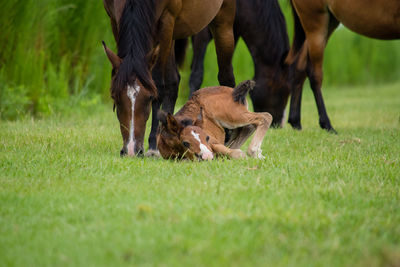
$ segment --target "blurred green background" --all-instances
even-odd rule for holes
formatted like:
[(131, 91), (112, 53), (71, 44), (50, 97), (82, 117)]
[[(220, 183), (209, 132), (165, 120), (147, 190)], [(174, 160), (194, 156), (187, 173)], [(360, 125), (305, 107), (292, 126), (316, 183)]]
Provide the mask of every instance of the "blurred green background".
[[(109, 95), (110, 66), (102, 50), (101, 40), (105, 40), (108, 45), (115, 50), (115, 43), (111, 33), (111, 28), (101, 0), (9, 0), (0, 2), (0, 118), (10, 120), (28, 116), (40, 117), (67, 111), (87, 109), (102, 103), (112, 104)], [(324, 87), (332, 86), (392, 83), (400, 79), (400, 41), (381, 41), (369, 39), (350, 32), (341, 26), (334, 34), (328, 44), (325, 55), (324, 74)], [(246, 47), (241, 40), (234, 55), (234, 68), (237, 81), (253, 78), (253, 65)], [(214, 46), (210, 45), (207, 53), (204, 86), (217, 84), (217, 70)], [(183, 103), (187, 98), (189, 69), (191, 58), (191, 51), (189, 51), (184, 68), (181, 72), (182, 76), (179, 103)], [(280, 0), (281, 5), (287, 19), (289, 35), (292, 35), (292, 21), (288, 1)]]

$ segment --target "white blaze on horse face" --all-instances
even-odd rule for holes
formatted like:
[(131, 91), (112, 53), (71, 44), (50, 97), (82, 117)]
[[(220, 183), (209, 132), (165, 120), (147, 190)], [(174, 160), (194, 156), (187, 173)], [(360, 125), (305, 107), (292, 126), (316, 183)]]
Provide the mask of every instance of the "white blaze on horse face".
[(140, 86), (135, 81), (134, 87), (128, 85), (127, 91), (127, 95), (128, 97), (131, 101), (131, 118), (129, 132), (129, 140), (127, 145), (128, 153), (129, 156), (134, 156), (135, 139), (134, 132), (134, 109), (136, 98), (139, 93), (140, 89)]
[(200, 146), (200, 156), (201, 156), (203, 160), (209, 160), (213, 159), (213, 153), (202, 143), (200, 138), (198, 134), (193, 131), (191, 131), (192, 136), (199, 142)]

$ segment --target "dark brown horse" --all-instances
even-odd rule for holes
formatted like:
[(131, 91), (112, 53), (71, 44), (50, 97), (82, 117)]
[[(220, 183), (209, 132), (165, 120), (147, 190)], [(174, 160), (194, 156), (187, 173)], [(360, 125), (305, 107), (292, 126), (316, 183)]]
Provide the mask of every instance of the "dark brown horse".
[[(287, 60), (289, 64), (295, 63), (300, 71), (306, 70), (318, 109), (320, 126), (329, 131), (335, 132), (330, 122), (324, 103), (321, 90), (323, 75), (323, 69), (322, 71), (324, 50), (330, 36), (340, 23), (357, 33), (373, 38), (382, 39), (400, 39), (400, 0), (371, 0), (367, 1), (359, 0), (291, 0), (293, 10), (295, 26), (295, 31), (293, 43), (289, 54)], [(301, 129), (301, 119), (300, 114), (301, 104), (302, 86), (292, 92), (289, 119), (289, 123), (295, 128)]]
[[(272, 121), (272, 116), (268, 113), (255, 113), (249, 111), (246, 98), (247, 93), (254, 87), (254, 82), (250, 81), (246, 81), (233, 88), (222, 86), (204, 88), (195, 92), (189, 101), (173, 116), (169, 113), (159, 112), (159, 118), (162, 122), (157, 139), (158, 147), (163, 158), (181, 158), (209, 160), (216, 155), (221, 155), (233, 158), (245, 158), (246, 154), (240, 148), (249, 137), (254, 133), (254, 136), (248, 148), (247, 154), (251, 157), (262, 159), (261, 145), (264, 137)], [(226, 131), (230, 132), (229, 138), (226, 135)]]
[[(199, 32), (209, 24), (215, 40), (218, 57), (219, 72), (218, 77), (221, 85), (234, 86), (234, 80), (231, 60), (234, 48), (234, 41), (232, 28), (235, 14), (235, 0), (103, 0), (105, 8), (110, 18), (114, 36), (117, 43), (118, 51), (117, 55), (105, 47), (105, 51), (113, 66), (111, 88), (111, 94), (116, 108), (123, 140), (121, 155), (127, 154), (132, 156), (143, 153), (143, 142), (146, 124), (150, 111), (150, 106), (153, 101), (153, 114), (157, 114), (157, 109), (162, 105), (165, 110), (172, 112), (176, 101), (179, 79), (174, 60), (174, 52), (173, 47), (175, 39), (186, 38)], [(154, 142), (150, 142), (150, 149), (155, 149), (155, 133), (158, 123), (153, 115), (152, 135)], [(155, 64), (152, 80), (151, 66)]]
[[(293, 89), (301, 86), (305, 78), (305, 72), (297, 72), (294, 65), (290, 66), (286, 65), (284, 61), (289, 51), (289, 41), (284, 17), (279, 5), (278, 0), (236, 0), (237, 7), (234, 25), (234, 30), (235, 42), (241, 37), (247, 46), (253, 59), (255, 72), (254, 80), (256, 83), (255, 89), (249, 92), (256, 112), (268, 112), (272, 114), (273, 118), (272, 126), (281, 126), (284, 119), (284, 111), (290, 94)], [(212, 38), (209, 29), (205, 29), (198, 34), (192, 37), (193, 51), (193, 59), (191, 67), (190, 86), (191, 94), (200, 88), (203, 79), (204, 65), (204, 59), (207, 46)]]

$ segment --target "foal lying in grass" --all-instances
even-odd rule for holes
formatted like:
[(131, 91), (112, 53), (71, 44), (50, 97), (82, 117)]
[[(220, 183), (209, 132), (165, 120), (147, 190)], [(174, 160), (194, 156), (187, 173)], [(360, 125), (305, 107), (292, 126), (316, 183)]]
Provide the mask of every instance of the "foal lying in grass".
[(223, 155), (232, 158), (245, 158), (246, 154), (240, 148), (249, 137), (255, 132), (254, 136), (248, 148), (247, 154), (251, 157), (263, 159), (261, 148), (262, 141), (272, 121), (272, 117), (268, 112), (260, 113), (249, 112), (247, 103), (246, 95), (256, 84), (252, 81), (246, 81), (239, 84), (235, 89), (223, 86), (205, 88), (195, 92), (192, 97), (174, 116), (161, 111), (157, 114), (161, 123), (157, 137), (157, 143), (159, 151), (163, 158), (182, 158), (208, 160), (213, 159), (215, 155)]

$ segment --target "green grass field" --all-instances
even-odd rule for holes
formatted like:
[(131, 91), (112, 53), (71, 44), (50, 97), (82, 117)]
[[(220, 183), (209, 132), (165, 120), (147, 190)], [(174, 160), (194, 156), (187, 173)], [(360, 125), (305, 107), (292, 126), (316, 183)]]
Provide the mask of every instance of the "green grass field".
[(102, 105), (82, 111), (56, 115), (40, 119), (24, 119), (16, 121), (0, 121), (0, 266), (117, 266), (121, 265), (210, 266), (398, 266), (400, 259), (400, 83), (385, 86), (326, 88), (324, 93), (331, 120), (339, 135), (329, 134), (319, 129), (316, 107), (310, 90), (305, 90), (303, 105), (303, 131), (293, 131), (287, 124), (283, 129), (269, 130), (262, 146), (266, 159), (226, 160), (222, 159), (210, 162), (178, 162), (146, 158), (119, 158), (121, 142), (117, 119), (111, 110), (111, 105)]

